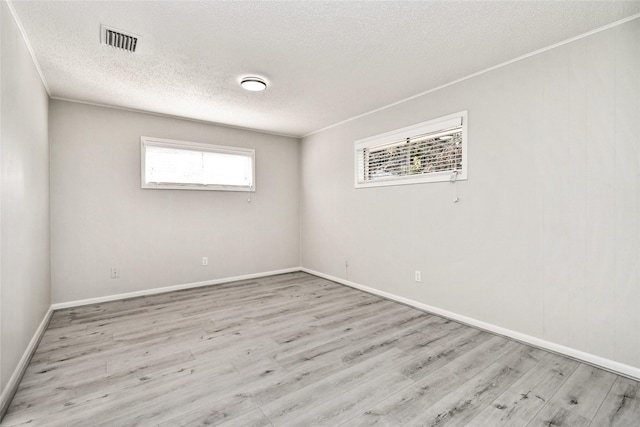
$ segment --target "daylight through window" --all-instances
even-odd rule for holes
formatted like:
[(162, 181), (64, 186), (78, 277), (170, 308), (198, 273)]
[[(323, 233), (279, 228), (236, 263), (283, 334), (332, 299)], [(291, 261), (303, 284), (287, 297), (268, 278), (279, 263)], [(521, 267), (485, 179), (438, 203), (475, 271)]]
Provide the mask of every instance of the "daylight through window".
[(145, 137), (141, 137), (142, 168), (142, 188), (177, 189), (215, 190), (232, 191), (255, 191), (254, 173), (255, 150), (249, 149), (160, 139)]
[(356, 170), (356, 180), (355, 184), (357, 188), (374, 186), (406, 184), (466, 179), (466, 111), (362, 140), (355, 142)]

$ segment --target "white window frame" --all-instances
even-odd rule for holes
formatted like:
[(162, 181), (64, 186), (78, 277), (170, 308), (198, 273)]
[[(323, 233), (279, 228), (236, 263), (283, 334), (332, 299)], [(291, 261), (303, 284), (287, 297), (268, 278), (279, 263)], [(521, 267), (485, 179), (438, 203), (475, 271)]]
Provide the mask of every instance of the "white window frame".
[[(252, 149), (208, 144), (143, 136), (141, 139), (141, 188), (146, 189), (169, 189), (192, 190), (224, 191), (255, 192), (256, 188), (255, 180), (256, 176), (255, 171), (255, 150)], [(251, 164), (252, 184), (248, 186), (227, 185), (213, 184), (184, 183), (162, 183), (146, 182), (145, 172), (146, 148), (147, 146), (178, 149), (225, 154), (229, 154), (246, 156), (251, 158)]]
[[(355, 188), (363, 188), (436, 182), (459, 180), (467, 180), (468, 161), (467, 142), (468, 137), (467, 126), (467, 110), (438, 118), (359, 140), (354, 141), (354, 162)], [(387, 177), (369, 181), (364, 181), (359, 165), (359, 151), (365, 148), (377, 147), (402, 141), (417, 136), (449, 129), (460, 125), (462, 129), (462, 169), (454, 173), (450, 171), (435, 172), (416, 175), (410, 175)]]

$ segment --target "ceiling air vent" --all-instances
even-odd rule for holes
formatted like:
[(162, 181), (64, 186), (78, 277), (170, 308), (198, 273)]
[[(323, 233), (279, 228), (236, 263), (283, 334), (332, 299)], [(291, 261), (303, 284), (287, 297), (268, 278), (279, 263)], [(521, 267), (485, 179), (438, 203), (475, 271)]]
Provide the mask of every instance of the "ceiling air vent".
[(102, 25), (101, 28), (101, 41), (105, 44), (117, 48), (132, 52), (135, 52), (138, 40), (138, 36), (132, 34), (128, 34), (122, 31)]

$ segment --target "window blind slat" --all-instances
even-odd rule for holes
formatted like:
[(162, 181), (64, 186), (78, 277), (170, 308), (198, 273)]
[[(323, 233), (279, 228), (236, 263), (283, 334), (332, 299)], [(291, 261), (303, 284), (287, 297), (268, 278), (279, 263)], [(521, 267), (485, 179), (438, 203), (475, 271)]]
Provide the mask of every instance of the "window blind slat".
[(404, 136), (397, 132), (393, 135), (371, 138), (362, 142), (356, 142), (356, 168), (357, 172), (356, 181), (360, 183), (404, 179), (452, 172), (464, 173), (463, 132), (463, 114), (465, 118), (467, 113), (461, 113), (459, 117), (453, 117), (425, 126), (413, 126), (409, 130), (415, 133)]
[[(377, 146), (360, 150), (359, 163), (361, 171), (360, 177), (364, 182), (383, 178), (390, 175), (403, 176), (423, 175), (429, 173), (458, 170), (461, 168), (462, 154), (458, 143), (461, 139), (461, 129), (455, 128), (429, 135), (407, 138), (407, 140), (385, 145), (381, 147)], [(364, 160), (365, 154), (368, 160), (366, 164), (367, 174), (364, 174)], [(443, 141), (442, 136), (448, 137)]]

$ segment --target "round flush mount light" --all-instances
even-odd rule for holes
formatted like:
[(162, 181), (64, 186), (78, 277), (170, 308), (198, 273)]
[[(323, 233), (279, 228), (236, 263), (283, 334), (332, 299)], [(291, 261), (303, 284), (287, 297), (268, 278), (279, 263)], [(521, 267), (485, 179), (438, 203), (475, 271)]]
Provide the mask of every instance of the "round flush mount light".
[(263, 78), (257, 77), (243, 77), (240, 84), (245, 90), (254, 91), (262, 91), (267, 88), (267, 84)]

